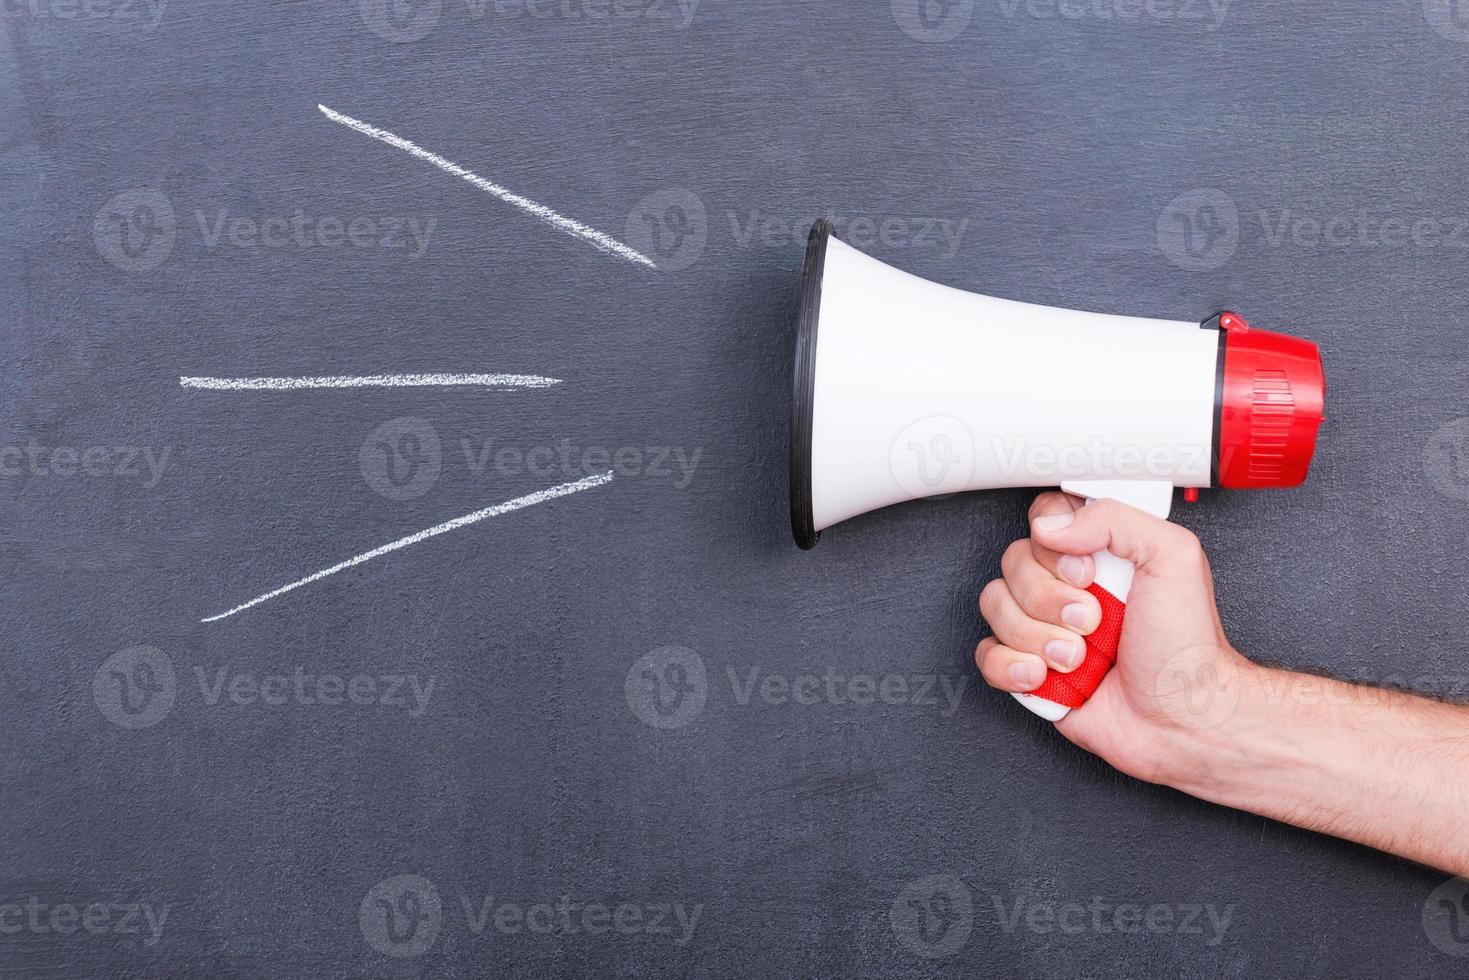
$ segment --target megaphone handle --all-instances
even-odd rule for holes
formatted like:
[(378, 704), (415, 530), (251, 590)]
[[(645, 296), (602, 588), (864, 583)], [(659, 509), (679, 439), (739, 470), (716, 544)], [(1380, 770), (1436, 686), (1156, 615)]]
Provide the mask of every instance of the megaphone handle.
[[(1101, 620), (1096, 630), (1085, 638), (1085, 656), (1082, 664), (1070, 673), (1049, 670), (1043, 684), (1033, 692), (1013, 694), (1018, 701), (1034, 713), (1053, 722), (1058, 721), (1090, 698), (1115, 663), (1125, 614), (1125, 606), (1134, 571), (1134, 564), (1105, 550), (1093, 554), (1096, 575), (1088, 591), (1100, 602)], [(1102, 481), (1072, 484), (1064, 483), (1061, 489), (1086, 496), (1088, 505), (1103, 497), (1117, 499), (1165, 519), (1171, 506), (1172, 484), (1167, 482), (1141, 481), (1133, 483)]]
[[(1040, 687), (1029, 693), (1018, 693), (1013, 696), (1031, 711), (1050, 721), (1058, 721), (1090, 698), (1115, 663), (1124, 619), (1126, 598), (1132, 575), (1132, 564), (1104, 550), (1093, 555), (1098, 572), (1096, 581), (1086, 589), (1100, 602), (1101, 618), (1098, 627), (1085, 638), (1085, 656), (1081, 665), (1067, 674), (1050, 669)], [(1111, 573), (1104, 577), (1104, 569)]]

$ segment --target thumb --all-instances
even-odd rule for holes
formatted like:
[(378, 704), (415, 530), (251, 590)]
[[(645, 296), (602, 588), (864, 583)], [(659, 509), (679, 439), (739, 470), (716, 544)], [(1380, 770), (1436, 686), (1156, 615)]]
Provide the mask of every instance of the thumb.
[(1187, 529), (1111, 499), (1101, 499), (1071, 513), (1055, 513), (1038, 516), (1032, 521), (1032, 536), (1042, 545), (1064, 554), (1089, 555), (1104, 549), (1133, 563), (1139, 570), (1162, 574), (1195, 566), (1204, 555), (1195, 535)]

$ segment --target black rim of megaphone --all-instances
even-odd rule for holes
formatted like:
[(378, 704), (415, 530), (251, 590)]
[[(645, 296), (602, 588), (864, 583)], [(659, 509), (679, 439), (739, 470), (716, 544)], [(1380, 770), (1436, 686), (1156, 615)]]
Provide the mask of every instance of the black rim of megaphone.
[(797, 545), (803, 549), (810, 549), (820, 540), (820, 532), (815, 529), (812, 502), (812, 432), (817, 336), (825, 255), (833, 227), (830, 221), (819, 220), (811, 227), (804, 262), (799, 305), (791, 414), (789, 476), (792, 531)]

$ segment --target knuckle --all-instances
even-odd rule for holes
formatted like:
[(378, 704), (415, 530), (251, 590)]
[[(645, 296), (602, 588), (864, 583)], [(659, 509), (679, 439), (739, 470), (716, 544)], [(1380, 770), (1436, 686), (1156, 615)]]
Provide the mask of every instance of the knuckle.
[(1048, 612), (1052, 613), (1062, 605), (1067, 594), (1066, 587), (1053, 578), (1038, 578), (1022, 590), (1022, 594), (1016, 595), (1016, 602), (1027, 615), (1034, 618), (1042, 618)]
[(1169, 525), (1173, 528), (1171, 546), (1182, 558), (1202, 559), (1204, 554), (1202, 545), (1196, 534), (1187, 528), (1177, 525)]
[(992, 686), (1005, 688), (1008, 662), (1004, 658), (997, 656), (989, 657), (981, 669), (981, 673), (985, 680)]
[(981, 591), (979, 598), (980, 607), (988, 619), (991, 611), (995, 609), (1007, 587), (1003, 579), (994, 579), (985, 585)]
[(1027, 537), (1018, 539), (1010, 544), (1002, 555), (1001, 567), (1008, 573), (1032, 555), (1031, 539)]
[(1028, 517), (1031, 521), (1036, 517), (1047, 512), (1059, 501), (1065, 501), (1065, 495), (1058, 491), (1046, 491), (1039, 494), (1032, 502), (1028, 510)]

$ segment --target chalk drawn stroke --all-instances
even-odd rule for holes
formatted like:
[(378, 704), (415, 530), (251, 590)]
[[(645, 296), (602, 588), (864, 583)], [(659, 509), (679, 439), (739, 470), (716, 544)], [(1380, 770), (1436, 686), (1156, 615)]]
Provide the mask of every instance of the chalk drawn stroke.
[(441, 373), (387, 374), (352, 376), (261, 377), (214, 377), (180, 376), (180, 387), (205, 390), (228, 391), (283, 390), (402, 387), (472, 386), (494, 388), (544, 388), (562, 383), (560, 379), (531, 375), (491, 373), (448, 374)]
[(603, 251), (634, 263), (657, 269), (656, 263), (641, 252), (576, 220), (560, 214), (551, 208), (515, 193), (399, 136), (319, 104), (318, 108), (328, 119), (415, 156), (536, 217), (563, 232), (586, 241)]
[(614, 471), (608, 471), (542, 490), (473, 512), (385, 544), (253, 598), (224, 612), (203, 618), (201, 624), (219, 621), (339, 572), (434, 537), (498, 516), (609, 483), (614, 479)]

